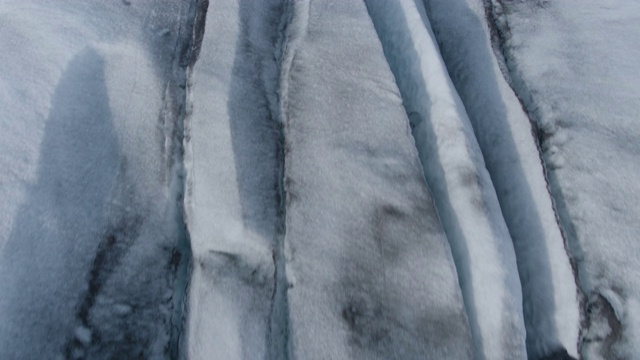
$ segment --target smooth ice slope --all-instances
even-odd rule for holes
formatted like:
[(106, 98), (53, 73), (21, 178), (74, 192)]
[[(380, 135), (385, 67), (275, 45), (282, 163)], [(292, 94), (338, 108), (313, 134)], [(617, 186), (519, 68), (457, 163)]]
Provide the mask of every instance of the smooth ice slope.
[(318, 0), (295, 2), (295, 14), (289, 27), (281, 89), (282, 117), (285, 126), (286, 248), (290, 329), (289, 340), (290, 358), (321, 359), (467, 359), (472, 357), (472, 345), (459, 287), (448, 244), (431, 197), (426, 185), (400, 97), (364, 3), (359, 1)]
[(175, 73), (180, 71), (174, 60), (178, 60), (190, 3), (158, 0), (135, 3), (116, 1), (3, 1), (0, 5), (0, 123), (3, 131), (0, 137), (0, 276), (0, 359), (124, 358), (160, 358), (171, 352), (172, 327), (179, 323), (174, 307), (175, 272), (181, 256), (175, 248), (181, 236), (175, 134), (178, 123), (179, 94)]
[(491, 47), (489, 32), (484, 17), (484, 5), (478, 0), (424, 0), (425, 7), (447, 68), (471, 121), (487, 167), (495, 188), (502, 211), (513, 240), (522, 287), (525, 324), (527, 332), (527, 349), (529, 357), (534, 359), (565, 351), (576, 358), (579, 327), (579, 310), (577, 289), (561, 232), (557, 223), (544, 175), (544, 170), (529, 121), (518, 100), (503, 77)]
[(366, 2), (386, 55), (399, 87), (405, 109), (412, 123), (412, 131), (427, 181), (430, 186), (454, 256), (474, 340), (474, 355), (476, 359), (526, 359), (524, 322), (522, 316), (522, 298), (513, 245), (479, 147), (463, 105), (449, 77), (433, 35), (422, 3), (411, 0), (390, 1), (371, 0)]
[(634, 0), (586, 1), (553, 1), (545, 4), (508, 2), (497, 16), (505, 39), (504, 48), (514, 85), (538, 123), (542, 147), (549, 169), (552, 187), (569, 238), (571, 250), (577, 261), (580, 285), (587, 298), (586, 311), (587, 318), (581, 354), (588, 359), (634, 359), (640, 357), (640, 245), (638, 240), (640, 211), (640, 184), (637, 179), (640, 172), (640, 89), (638, 78), (640, 71), (640, 4)]

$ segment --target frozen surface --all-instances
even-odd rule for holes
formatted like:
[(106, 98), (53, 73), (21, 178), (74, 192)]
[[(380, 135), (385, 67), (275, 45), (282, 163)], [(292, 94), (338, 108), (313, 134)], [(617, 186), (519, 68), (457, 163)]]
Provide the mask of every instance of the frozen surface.
[(282, 116), (285, 127), (285, 181), (287, 198), (286, 219), (286, 249), (290, 327), (289, 344), (292, 358), (321, 359), (441, 359), (471, 358), (472, 345), (459, 287), (448, 244), (429, 191), (426, 186), (401, 99), (364, 3), (338, 0), (318, 0), (296, 3), (287, 56), (291, 62), (284, 94)]
[(549, 167), (552, 190), (568, 235), (571, 252), (577, 261), (580, 286), (587, 297), (586, 311), (587, 317), (582, 353), (585, 358), (639, 358), (640, 353), (640, 265), (638, 236), (640, 212), (640, 184), (637, 180), (640, 169), (640, 123), (637, 118), (640, 108), (640, 89), (638, 78), (640, 71), (640, 3), (631, 0), (577, 1), (534, 3), (505, 2), (503, 14), (499, 14), (506, 35), (505, 52), (515, 87), (538, 123), (544, 157)]
[(0, 3), (0, 306), (0, 359), (166, 358), (219, 359), (516, 359), (531, 358), (631, 359), (640, 357), (640, 246), (637, 240), (640, 188), (635, 178), (640, 171), (640, 86), (640, 6), (633, 0), (502, 1), (496, 0), (310, 0), (218, 1), (124, 0), (8, 0)]
[(280, 125), (273, 116), (269, 96), (274, 97), (278, 79), (275, 50), (279, 22), (283, 8), (281, 1), (243, 1), (229, 0), (212, 3), (208, 12), (200, 55), (192, 74), (191, 96), (192, 112), (187, 121), (186, 153), (187, 183), (186, 210), (194, 260), (189, 293), (186, 349), (189, 359), (262, 359), (270, 352), (272, 315), (274, 305), (275, 277), (274, 253), (282, 231), (283, 216), (279, 209), (278, 178)]
[(4, 1), (0, 6), (0, 125), (3, 129), (0, 139), (0, 196), (2, 203), (0, 216), (0, 359), (146, 357), (161, 357), (169, 351), (176, 245), (181, 233), (176, 219), (178, 212), (173, 140), (176, 117), (170, 104), (176, 44), (180, 41), (179, 28), (187, 17), (188, 3), (181, 4), (168, 1), (148, 1), (139, 3), (67, 1), (31, 1)]
[(579, 333), (579, 307), (577, 290), (561, 232), (558, 225), (544, 175), (544, 171), (529, 121), (518, 100), (502, 75), (492, 50), (483, 5), (480, 1), (464, 0), (425, 0), (425, 6), (449, 73), (467, 111), (498, 197), (502, 211), (514, 243), (523, 296), (524, 317), (527, 333), (527, 351), (530, 358), (540, 358), (565, 351), (576, 358)]
[[(187, 122), (187, 216), (194, 257), (189, 296), (187, 350), (190, 358), (283, 358), (287, 353), (294, 358), (387, 358), (395, 354), (404, 358), (423, 358), (427, 355), (470, 358), (471, 346), (466, 318), (449, 249), (424, 180), (397, 90), (363, 3), (266, 1), (258, 3), (223, 1), (209, 8), (200, 57), (192, 75), (191, 96), (192, 112)], [(357, 54), (367, 54), (369, 65), (361, 68)], [(350, 20), (350, 27), (339, 26)]]
[(424, 170), (424, 175), (433, 191), (435, 201), (453, 252), (474, 340), (474, 355), (476, 359), (526, 359), (524, 320), (522, 316), (522, 297), (512, 240), (502, 215), (497, 198), (465, 109), (449, 77), (433, 35), (422, 3), (411, 0), (393, 1), (370, 0), (366, 2), (386, 55), (401, 92), (405, 109), (411, 120), (412, 131)]

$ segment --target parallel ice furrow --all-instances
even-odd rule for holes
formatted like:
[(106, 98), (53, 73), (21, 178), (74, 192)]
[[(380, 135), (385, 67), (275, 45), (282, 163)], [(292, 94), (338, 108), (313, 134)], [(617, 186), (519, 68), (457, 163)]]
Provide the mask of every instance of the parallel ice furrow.
[(550, 187), (566, 236), (584, 298), (580, 356), (586, 359), (640, 359), (640, 288), (640, 244), (638, 240), (640, 211), (640, 184), (637, 180), (640, 168), (640, 128), (638, 120), (640, 92), (637, 75), (640, 71), (640, 2), (632, 0), (617, 0), (604, 3), (598, 0), (533, 2), (487, 0), (496, 29), (499, 54), (505, 58), (505, 72), (534, 122), (547, 169)]
[(579, 327), (579, 315), (578, 292), (548, 189), (542, 164), (529, 121), (518, 100), (504, 78), (492, 50), (482, 2), (469, 0), (424, 0), (429, 19), (439, 44), (442, 55), (452, 80), (465, 106), (498, 197), (503, 214), (513, 240), (522, 287), (525, 323), (527, 334), (527, 350), (529, 358), (535, 359), (565, 352), (576, 358)]
[(286, 148), (285, 155), (287, 275), (290, 283), (288, 294), (290, 323), (289, 345), (291, 358), (320, 359), (467, 359), (472, 357), (472, 344), (456, 274), (449, 247), (430, 194), (425, 182), (398, 91), (363, 2), (335, 0), (296, 1), (294, 6), (305, 6), (309, 10), (296, 15), (309, 17), (303, 39), (295, 46), (288, 78), (287, 102), (284, 111)]
[(186, 349), (190, 359), (257, 359), (286, 357), (286, 279), (282, 270), (282, 245), (284, 234), (284, 204), (281, 191), (282, 139), (278, 108), (279, 65), (286, 6), (284, 1), (242, 1), (229, 0), (211, 2), (207, 15), (206, 25), (198, 62), (194, 66), (190, 91), (192, 112), (187, 121), (186, 149), (187, 189), (185, 204), (193, 254), (193, 265), (190, 283)]
[(474, 340), (476, 359), (526, 359), (524, 322), (522, 316), (522, 298), (513, 245), (479, 147), (463, 105), (447, 74), (422, 4), (413, 0), (388, 1), (368, 0), (367, 6), (402, 95), (404, 107), (412, 123), (412, 131), (427, 181), (433, 191), (435, 202), (453, 252)]

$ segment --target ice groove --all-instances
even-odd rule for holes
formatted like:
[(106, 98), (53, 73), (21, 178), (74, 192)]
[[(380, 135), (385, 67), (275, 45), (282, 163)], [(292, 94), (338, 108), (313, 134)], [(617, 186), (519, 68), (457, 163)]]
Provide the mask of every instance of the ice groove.
[(500, 209), (493, 185), (486, 170), (478, 144), (463, 105), (450, 80), (434, 40), (422, 3), (411, 1), (383, 2), (373, 0), (366, 2), (386, 57), (399, 87), (428, 185), (432, 190), (438, 211), (453, 254), (474, 341), (475, 358), (500, 359), (525, 358), (524, 325), (522, 317), (521, 294), (512, 242)]
[(519, 275), (522, 286), (524, 319), (527, 332), (527, 357), (536, 359), (565, 351), (572, 356), (577, 356), (580, 314), (578, 301), (579, 297), (570, 256), (567, 252), (565, 237), (554, 207), (554, 200), (549, 191), (549, 184), (530, 116), (523, 111), (522, 101), (513, 93), (513, 78), (504, 75), (509, 73), (509, 60), (502, 55), (499, 44), (495, 40), (499, 38), (501, 25), (486, 15), (492, 11), (486, 3), (466, 0), (423, 0), (437, 39), (440, 50), (450, 75), (469, 115), (489, 173), (494, 184), (502, 212), (512, 238), (516, 254)]
[[(586, 328), (587, 318), (587, 300), (580, 283), (579, 268), (575, 254), (581, 251), (577, 240), (573, 223), (567, 211), (564, 197), (555, 177), (549, 170), (542, 147), (545, 139), (548, 135), (540, 123), (534, 99), (525, 82), (518, 74), (517, 64), (511, 60), (510, 50), (507, 45), (510, 34), (509, 25), (503, 13), (502, 0), (483, 0), (494, 52), (501, 68), (503, 76), (512, 89), (529, 121), (532, 135), (537, 149), (548, 193), (552, 203), (552, 209), (562, 236), (564, 248), (570, 263), (578, 294), (580, 314), (581, 331)], [(582, 331), (578, 340), (578, 349), (584, 340), (584, 335)]]
[[(187, 306), (186, 302), (192, 258), (190, 239), (189, 233), (185, 219), (185, 212), (184, 195), (186, 190), (184, 152), (185, 120), (189, 115), (190, 109), (189, 96), (191, 73), (199, 54), (205, 27), (206, 15), (209, 5), (209, 0), (192, 0), (184, 27), (179, 30), (186, 33), (182, 37), (182, 49), (178, 54), (176, 73), (177, 86), (175, 88), (179, 109), (177, 125), (174, 135), (174, 156), (176, 164), (172, 179), (177, 192), (178, 207), (175, 217), (178, 223), (179, 235), (178, 243), (174, 255), (176, 270), (176, 278), (174, 288), (170, 338), (168, 352), (170, 359), (178, 359), (184, 357), (183, 345)], [(181, 46), (178, 41), (175, 47)]]
[(286, 220), (285, 157), (286, 145), (284, 125), (286, 121), (286, 103), (288, 92), (287, 81), (293, 55), (290, 46), (290, 39), (292, 35), (291, 22), (292, 24), (294, 2), (290, 0), (284, 0), (278, 28), (278, 39), (274, 48), (274, 55), (279, 66), (278, 83), (275, 96), (268, 97), (271, 101), (272, 119), (278, 123), (277, 155), (278, 169), (278, 184), (277, 201), (278, 225), (276, 243), (274, 247), (273, 256), (275, 267), (275, 284), (272, 299), (272, 304), (269, 333), (270, 349), (270, 358), (274, 360), (285, 360), (289, 358), (288, 343), (289, 321), (287, 297), (288, 283), (286, 272), (285, 243), (286, 233)]

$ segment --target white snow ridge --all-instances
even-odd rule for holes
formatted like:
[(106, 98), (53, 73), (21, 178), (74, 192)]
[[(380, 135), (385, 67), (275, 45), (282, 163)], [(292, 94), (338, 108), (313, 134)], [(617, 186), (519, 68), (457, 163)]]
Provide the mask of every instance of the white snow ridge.
[(6, 0), (0, 4), (0, 231), (0, 359), (409, 359), (640, 359), (640, 310), (639, 211), (640, 111), (640, 8), (634, 0), (503, 1), (482, 0)]

